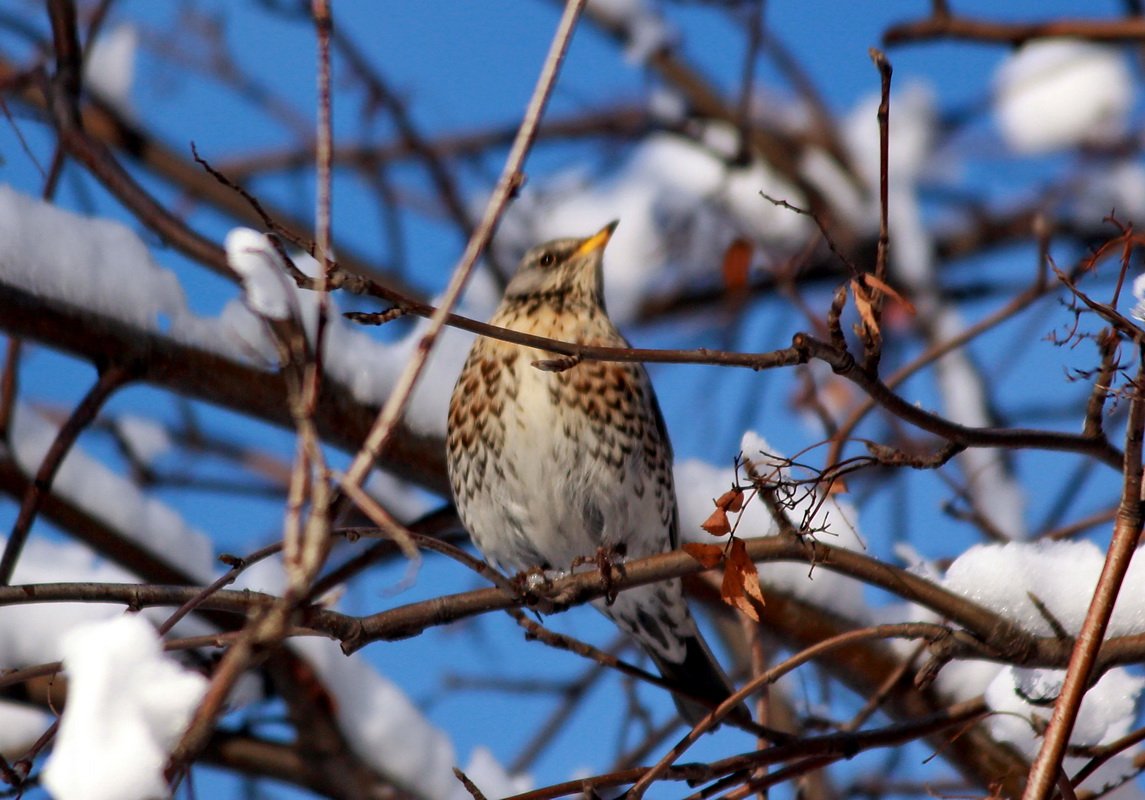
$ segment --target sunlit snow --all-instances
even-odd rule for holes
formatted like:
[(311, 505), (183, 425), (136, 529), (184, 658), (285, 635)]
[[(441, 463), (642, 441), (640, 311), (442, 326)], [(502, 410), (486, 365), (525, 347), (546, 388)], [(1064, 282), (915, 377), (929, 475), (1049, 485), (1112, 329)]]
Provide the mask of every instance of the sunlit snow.
[(160, 641), (150, 623), (135, 615), (123, 615), (111, 620), (87, 624), (74, 629), (63, 638), (63, 661), (68, 680), (68, 699), (54, 747), (43, 771), (43, 782), (56, 800), (145, 800), (167, 795), (163, 771), (171, 748), (175, 745), (207, 687), (207, 679), (182, 668), (162, 652)]
[(995, 78), (996, 116), (1003, 136), (1009, 146), (1018, 153), (1035, 154), (1071, 147), (1079, 144), (1109, 141), (1124, 133), (1134, 94), (1134, 82), (1125, 54), (1120, 48), (1068, 39), (1032, 41), (1022, 46), (1000, 66)]

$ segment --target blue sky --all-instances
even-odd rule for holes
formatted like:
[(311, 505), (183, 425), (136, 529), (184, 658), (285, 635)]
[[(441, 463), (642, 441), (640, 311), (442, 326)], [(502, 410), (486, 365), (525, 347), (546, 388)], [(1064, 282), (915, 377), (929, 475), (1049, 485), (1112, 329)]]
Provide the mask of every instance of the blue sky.
[[(537, 0), (429, 0), (386, 2), (335, 2), (336, 19), (402, 96), (417, 124), (431, 137), (517, 122), (531, 91), (559, 12), (556, 4)], [(582, 661), (524, 641), (510, 619), (492, 616), (470, 625), (437, 629), (413, 640), (369, 647), (368, 657), (425, 706), (432, 720), (450, 733), (463, 763), (475, 746), (488, 746), (507, 764), (554, 706), (553, 698), (509, 695), (492, 704), (487, 693), (442, 689), (449, 674), (572, 678), (587, 667)], [(652, 371), (679, 456), (729, 465), (745, 428), (758, 428), (781, 451), (796, 453), (816, 437), (790, 410), (794, 374), (730, 373), (706, 367), (656, 366)], [(180, 69), (145, 47), (140, 53), (132, 104), (163, 140), (184, 154), (192, 143), (211, 162), (292, 144), (297, 133), (190, 70)], [(889, 23), (926, 13), (930, 5), (920, 0), (869, 3), (769, 1), (766, 24), (805, 67), (832, 111), (841, 117), (879, 86), (868, 52)], [(126, 0), (112, 5), (111, 21), (142, 20), (149, 30), (178, 33), (178, 13), (192, 6), (223, 24), (229, 55), (306, 121), (314, 116), (314, 42), (309, 26), (236, 0), (202, 0), (193, 4)], [(1007, 54), (1006, 47), (949, 43), (889, 49), (896, 89), (920, 82), (932, 90), (940, 116), (988, 100), (993, 70)], [(644, 103), (655, 84), (603, 36), (586, 25), (574, 40), (550, 109), (558, 117), (615, 102)], [(962, 154), (943, 188), (981, 189), (998, 201), (1018, 197), (1074, 166), (1071, 157), (1009, 159), (988, 117), (979, 117), (949, 145)], [(637, 345), (762, 350), (783, 346), (806, 322), (789, 304), (768, 297), (728, 324), (675, 320), (630, 331)], [(1051, 347), (1042, 336), (1064, 320), (1047, 301), (1039, 313), (1009, 324), (974, 350), (999, 379), (1001, 396), (1021, 399), (1027, 383), (1087, 357)], [(739, 84), (744, 40), (732, 16), (706, 3), (668, 2), (662, 5), (682, 36), (683, 52), (725, 91)], [(626, 701), (619, 680), (593, 691), (589, 702), (533, 769), (538, 785), (568, 778), (574, 770), (602, 771), (616, 731), (602, 732), (598, 720)], [(227, 548), (253, 547), (275, 537), (282, 512), (277, 501), (232, 501), (166, 490), (161, 495)], [(406, 277), (430, 295), (440, 291), (463, 244), (453, 227), (430, 214), (406, 213)], [(383, 570), (351, 587), (346, 610), (360, 612), (478, 586), (476, 579), (449, 564), (427, 559), (414, 585), (392, 596), (402, 568)], [(334, 234), (342, 246), (384, 262), (396, 252), (353, 180), (336, 185)], [(27, 395), (54, 405), (74, 404), (92, 380), (90, 368), (37, 348), (28, 355), (22, 379)], [(890, 522), (903, 496), (884, 492), (861, 510), (872, 545), (883, 556), (895, 528), (931, 524), (946, 493), (934, 484), (913, 484), (906, 522)], [(959, 2), (958, 12), (1001, 19), (1065, 14), (1095, 16), (1121, 12), (1118, 2)], [(192, 309), (212, 315), (237, 294), (233, 285), (158, 247), (155, 259), (178, 272)], [(203, 410), (210, 427), (289, 458), (291, 435), (222, 411)], [(71, 167), (57, 201), (63, 206), (133, 223), (116, 202)], [(41, 181), (8, 124), (0, 125), (0, 179), (34, 195)], [(304, 217), (313, 212), (310, 174), (262, 179), (253, 189)], [(537, 183), (563, 168), (616, 169), (591, 163), (588, 147), (545, 148), (530, 159), (528, 174)], [(965, 264), (959, 279), (1005, 271), (1019, 282), (1032, 271), (1030, 248), (1015, 248)], [(133, 388), (115, 399), (110, 408), (175, 421), (178, 411), (168, 396), (152, 388)], [(361, 122), (356, 105), (335, 95), (337, 137), (349, 141), (389, 139), (393, 130)], [(554, 619), (554, 627), (601, 644), (612, 640), (608, 624), (586, 609)], [(952, 556), (976, 539), (973, 533), (950, 523), (924, 541), (932, 557)], [(480, 169), (463, 170), (468, 198), (476, 209), (501, 162), (493, 157)], [(42, 164), (50, 157), (50, 139), (36, 121), (21, 117), (16, 123)], [(1067, 480), (1068, 468), (1061, 461), (1021, 458), (1021, 475), (1044, 473), (1046, 482)], [(192, 225), (219, 242), (233, 223), (201, 208), (189, 214)], [(758, 86), (782, 105), (791, 94), (768, 63), (756, 69)], [(421, 172), (401, 165), (394, 172), (411, 198), (429, 191)], [(1031, 357), (1009, 372), (1001, 351), (1031, 341)], [(723, 735), (693, 751), (696, 760), (722, 752)], [(167, 187), (147, 181), (159, 197), (175, 205), (179, 199)], [(111, 445), (96, 438), (84, 444), (114, 460)], [(14, 518), (14, 505), (0, 499), (0, 523)], [(868, 769), (886, 756), (877, 753), (855, 763)], [(1047, 391), (1081, 393), (1063, 380)], [(963, 309), (972, 317), (990, 308), (984, 303)], [(921, 386), (920, 399), (933, 401), (933, 388)], [(815, 687), (803, 687), (810, 704), (818, 698)], [(335, 74), (336, 91), (348, 90)]]

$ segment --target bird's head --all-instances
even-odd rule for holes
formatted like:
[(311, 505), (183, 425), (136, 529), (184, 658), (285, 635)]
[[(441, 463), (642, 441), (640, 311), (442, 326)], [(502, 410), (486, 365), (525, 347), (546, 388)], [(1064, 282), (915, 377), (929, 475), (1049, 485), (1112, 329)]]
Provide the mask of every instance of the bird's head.
[(515, 274), (506, 288), (505, 300), (515, 302), (538, 302), (543, 304), (576, 301), (596, 303), (603, 306), (603, 287), (602, 266), (604, 249), (620, 221), (615, 220), (587, 238), (567, 238), (554, 240), (530, 249), (523, 258)]

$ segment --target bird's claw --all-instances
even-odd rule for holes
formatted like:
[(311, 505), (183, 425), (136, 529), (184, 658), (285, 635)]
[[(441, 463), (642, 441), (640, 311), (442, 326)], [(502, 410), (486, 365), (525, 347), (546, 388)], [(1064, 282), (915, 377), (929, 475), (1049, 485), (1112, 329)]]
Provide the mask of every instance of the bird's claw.
[(604, 599), (607, 605), (613, 605), (619, 591), (613, 587), (614, 576), (623, 576), (625, 549), (622, 544), (615, 546), (600, 546), (592, 556), (582, 556), (575, 559), (572, 565), (574, 569), (578, 566), (587, 565), (594, 566), (599, 572), (605, 585), (605, 592)]

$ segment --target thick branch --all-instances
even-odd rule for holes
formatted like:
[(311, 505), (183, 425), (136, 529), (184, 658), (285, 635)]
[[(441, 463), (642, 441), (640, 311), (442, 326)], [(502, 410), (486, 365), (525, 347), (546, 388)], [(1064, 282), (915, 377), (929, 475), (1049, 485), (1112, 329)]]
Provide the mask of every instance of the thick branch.
[(1032, 39), (1066, 37), (1113, 43), (1140, 43), (1145, 37), (1145, 18), (1138, 16), (1115, 19), (1083, 19), (1079, 20), (1057, 19), (1042, 22), (1020, 23), (997, 22), (957, 16), (938, 15), (929, 18), (893, 25), (883, 35), (884, 44), (892, 45), (941, 39), (958, 39), (1015, 46)]
[[(90, 361), (131, 365), (138, 380), (164, 387), (187, 398), (205, 401), (283, 426), (291, 425), (284, 376), (235, 361), (97, 313), (38, 296), (0, 282), (0, 328), (13, 335), (33, 339)], [(406, 478), (440, 493), (446, 493), (443, 441), (437, 438), (418, 434), (400, 426), (379, 466), (396, 470)], [(314, 417), (325, 439), (347, 450), (355, 450), (366, 435), (376, 410), (355, 401), (351, 393), (327, 376)]]

